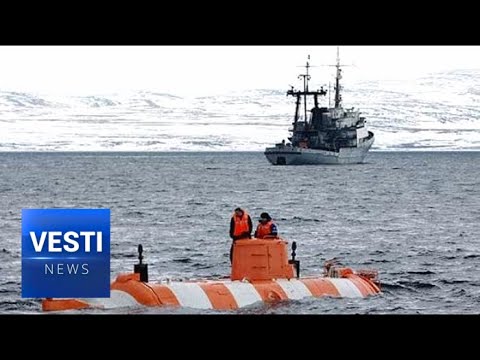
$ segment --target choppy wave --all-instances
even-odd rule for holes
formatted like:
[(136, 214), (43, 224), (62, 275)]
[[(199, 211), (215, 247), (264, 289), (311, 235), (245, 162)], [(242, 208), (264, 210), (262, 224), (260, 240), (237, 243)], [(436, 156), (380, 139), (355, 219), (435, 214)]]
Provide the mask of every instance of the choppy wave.
[[(276, 221), (283, 237), (298, 244), (297, 254), (304, 275), (322, 273), (325, 260), (336, 257), (343, 265), (358, 269), (378, 269), (383, 294), (365, 299), (307, 299), (270, 305), (256, 304), (237, 313), (341, 314), (400, 313), (479, 313), (480, 287), (479, 249), (480, 229), (480, 182), (477, 168), (478, 152), (371, 152), (366, 163), (339, 167), (323, 166), (271, 167), (262, 153), (205, 152), (167, 153), (0, 153), (0, 303), (0, 313), (40, 313), (40, 299), (21, 299), (21, 208), (71, 207), (111, 209), (111, 280), (122, 272), (131, 271), (137, 260), (137, 245), (143, 243), (145, 260), (149, 265), (149, 277), (154, 281), (161, 279), (217, 278), (230, 274), (228, 224), (234, 207), (244, 206), (254, 217), (267, 210)], [(203, 310), (142, 308), (121, 310), (130, 313), (203, 313)], [(104, 313), (110, 310), (87, 310)]]

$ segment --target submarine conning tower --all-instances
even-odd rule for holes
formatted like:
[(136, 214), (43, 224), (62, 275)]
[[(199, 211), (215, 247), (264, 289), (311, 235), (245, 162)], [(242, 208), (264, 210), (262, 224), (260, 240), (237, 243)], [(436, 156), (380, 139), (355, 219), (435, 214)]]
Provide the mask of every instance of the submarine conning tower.
[(293, 251), (292, 256), (292, 260), (288, 260), (288, 242), (280, 238), (264, 239), (258, 239), (254, 238), (252, 239), (237, 240), (234, 245), (233, 259), (231, 273), (231, 280), (256, 281), (278, 279), (291, 279), (299, 276), (299, 261), (294, 259), (295, 255), (296, 243), (292, 244)]

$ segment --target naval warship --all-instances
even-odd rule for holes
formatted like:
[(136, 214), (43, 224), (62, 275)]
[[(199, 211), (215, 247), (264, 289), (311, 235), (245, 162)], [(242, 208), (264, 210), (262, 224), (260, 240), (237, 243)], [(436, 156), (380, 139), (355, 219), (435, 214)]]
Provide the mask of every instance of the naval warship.
[[(360, 111), (353, 108), (343, 108), (340, 81), (342, 79), (339, 52), (337, 48), (336, 69), (334, 107), (319, 107), (319, 97), (328, 95), (322, 86), (319, 90), (309, 91), (309, 82), (311, 78), (309, 72), (310, 67), (308, 55), (305, 74), (300, 74), (298, 79), (303, 79), (303, 91), (295, 90), (293, 86), (287, 91), (287, 95), (296, 98), (295, 116), (290, 131), (292, 135), (286, 144), (284, 140), (273, 147), (267, 147), (264, 153), (269, 162), (274, 165), (285, 165), (350, 164), (362, 163), (374, 141), (374, 134), (366, 128), (365, 117), (360, 116)], [(308, 103), (313, 98), (313, 108), (308, 111)], [(302, 101), (303, 100), (303, 112), (301, 115)]]

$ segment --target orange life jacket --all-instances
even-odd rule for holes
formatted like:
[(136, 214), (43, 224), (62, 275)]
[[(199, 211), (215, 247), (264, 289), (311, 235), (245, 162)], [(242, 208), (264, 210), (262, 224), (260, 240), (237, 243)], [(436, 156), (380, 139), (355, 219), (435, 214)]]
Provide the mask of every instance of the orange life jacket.
[(261, 239), (265, 238), (265, 236), (270, 235), (271, 235), (271, 226), (273, 222), (272, 219), (264, 224), (261, 223), (257, 225), (256, 238)]
[(233, 234), (234, 236), (238, 236), (244, 233), (249, 233), (248, 213), (245, 210), (244, 213), (242, 217), (238, 217), (235, 213), (231, 216), (234, 220), (234, 229)]

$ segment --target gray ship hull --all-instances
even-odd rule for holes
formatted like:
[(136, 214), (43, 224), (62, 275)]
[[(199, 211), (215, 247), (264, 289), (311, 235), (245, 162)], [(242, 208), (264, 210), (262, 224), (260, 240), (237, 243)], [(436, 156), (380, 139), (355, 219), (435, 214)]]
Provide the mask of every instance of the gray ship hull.
[(374, 141), (374, 137), (372, 136), (357, 147), (341, 148), (338, 152), (332, 151), (286, 146), (279, 147), (279, 146), (267, 148), (264, 153), (270, 163), (274, 165), (315, 165), (330, 164), (334, 165), (343, 164), (357, 164), (363, 162)]

